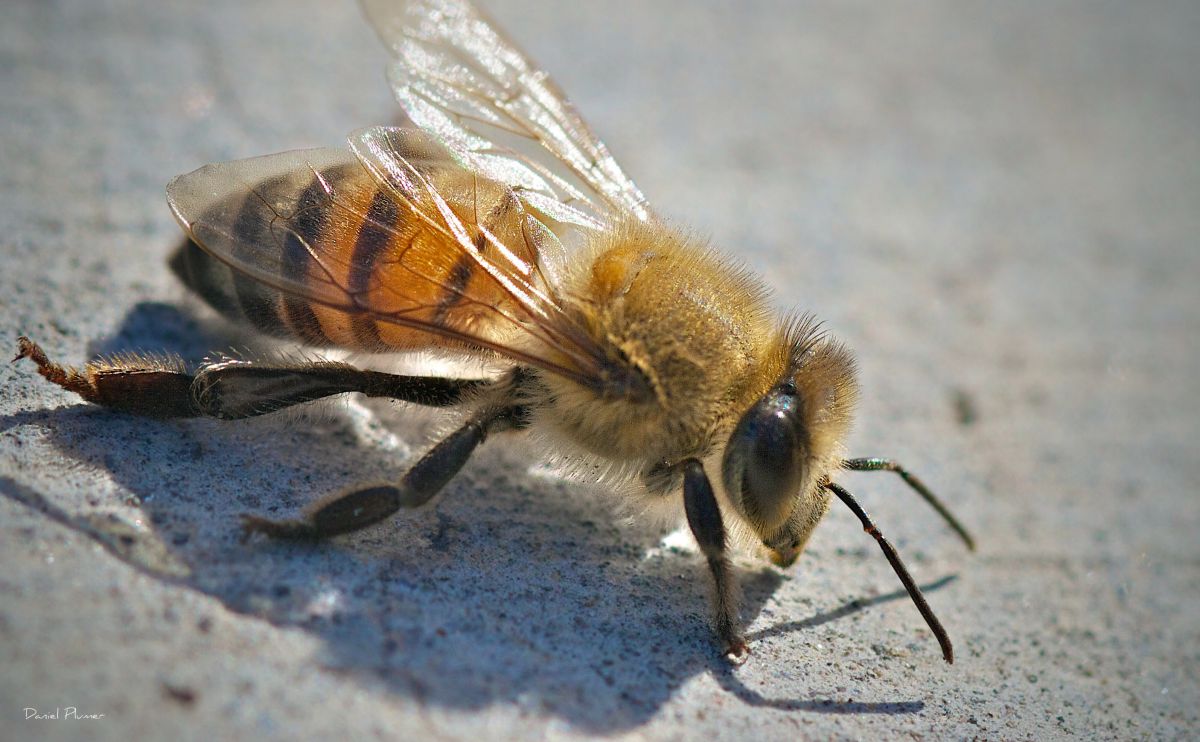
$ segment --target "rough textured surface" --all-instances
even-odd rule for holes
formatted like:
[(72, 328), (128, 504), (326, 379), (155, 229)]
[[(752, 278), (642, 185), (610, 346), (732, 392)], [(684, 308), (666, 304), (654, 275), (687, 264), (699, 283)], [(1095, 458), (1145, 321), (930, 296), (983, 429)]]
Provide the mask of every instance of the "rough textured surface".
[[(538, 473), (515, 442), (488, 447), (437, 507), (319, 547), (237, 542), (238, 512), (289, 512), (333, 489), (396, 475), (439, 425), (435, 416), (377, 404), (336, 405), (315, 416), (245, 423), (149, 422), (88, 407), (36, 377), (30, 364), (0, 366), (0, 739), (620, 737), (651, 739), (777, 737), (1177, 738), (1197, 734), (1200, 592), (1197, 491), (1200, 180), (1200, 7), (1192, 3), (757, 3), (737, 12), (682, 2), (490, 3), (491, 11), (560, 80), (661, 211), (702, 231), (769, 277), (782, 305), (814, 310), (859, 353), (865, 394), (851, 450), (897, 457), (924, 475), (977, 531), (981, 549), (972, 556), (894, 478), (879, 473), (844, 477), (902, 550), (958, 644), (959, 662), (948, 667), (883, 560), (849, 513), (835, 509), (790, 573), (742, 561), (754, 657), (740, 670), (721, 666), (706, 628), (705, 573), (695, 553), (657, 546), (662, 533), (621, 522), (600, 492)], [(381, 74), (384, 54), (350, 2), (159, 3), (9, 0), (0, 9), (0, 339), (28, 332), (64, 361), (120, 350), (171, 350), (193, 360), (237, 342), (183, 295), (162, 264), (179, 236), (162, 199), (166, 181), (205, 162), (340, 141), (345, 131), (395, 115)], [(25, 707), (102, 715), (102, 720), (24, 720)]]

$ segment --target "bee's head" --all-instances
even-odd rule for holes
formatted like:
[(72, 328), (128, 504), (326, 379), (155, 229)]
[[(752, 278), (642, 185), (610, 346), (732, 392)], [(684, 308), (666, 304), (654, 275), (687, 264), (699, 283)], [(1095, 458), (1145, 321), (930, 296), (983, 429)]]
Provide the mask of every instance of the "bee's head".
[(785, 328), (789, 361), (784, 375), (744, 412), (729, 438), (723, 458), (722, 475), (727, 496), (769, 552), (771, 560), (779, 566), (789, 566), (800, 553), (810, 533), (827, 508), (828, 496), (819, 484), (840, 461), (841, 442), (848, 429), (857, 391), (852, 357), (842, 345), (826, 340), (810, 323), (794, 322)]

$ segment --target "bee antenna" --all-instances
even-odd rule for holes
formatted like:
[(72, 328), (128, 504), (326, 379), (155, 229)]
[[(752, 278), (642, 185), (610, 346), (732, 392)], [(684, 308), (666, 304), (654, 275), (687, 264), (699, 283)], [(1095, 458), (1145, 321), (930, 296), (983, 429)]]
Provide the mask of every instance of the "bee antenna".
[(903, 563), (898, 553), (873, 522), (851, 493), (836, 483), (825, 481), (822, 486), (835, 494), (850, 508), (863, 524), (864, 531), (874, 537), (881, 549), (941, 646), (943, 656), (947, 663), (953, 664), (953, 648), (950, 638), (926, 600), (923, 594)]
[(932, 507), (937, 511), (951, 528), (958, 534), (970, 551), (975, 551), (975, 541), (967, 530), (932, 491), (917, 477), (909, 472), (897, 462), (881, 458), (858, 458), (842, 461), (842, 468), (855, 471), (890, 471), (896, 473)]

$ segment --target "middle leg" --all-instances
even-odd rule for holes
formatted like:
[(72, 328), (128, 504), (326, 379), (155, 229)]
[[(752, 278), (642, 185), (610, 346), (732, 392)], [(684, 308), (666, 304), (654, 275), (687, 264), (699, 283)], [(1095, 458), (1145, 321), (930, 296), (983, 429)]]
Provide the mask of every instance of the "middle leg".
[(242, 515), (244, 534), (262, 533), (274, 538), (303, 539), (320, 539), (359, 530), (384, 520), (403, 508), (416, 508), (428, 502), (458, 473), (474, 451), (491, 433), (522, 428), (528, 423), (528, 410), (523, 406), (510, 406), (493, 409), (480, 414), (442, 440), (413, 465), (396, 486), (384, 485), (355, 490), (319, 501), (297, 519), (273, 520), (250, 514)]

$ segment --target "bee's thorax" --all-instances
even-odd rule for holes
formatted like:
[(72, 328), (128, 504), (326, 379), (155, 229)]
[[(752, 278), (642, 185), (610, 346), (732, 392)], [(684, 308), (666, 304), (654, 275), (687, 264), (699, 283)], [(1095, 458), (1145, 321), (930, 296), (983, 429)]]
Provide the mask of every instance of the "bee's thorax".
[(623, 388), (593, 389), (562, 379), (551, 379), (554, 425), (585, 449), (603, 457), (620, 460), (671, 461), (704, 454), (732, 424), (751, 399), (764, 392), (787, 365), (786, 354), (780, 346), (779, 326), (767, 306), (765, 287), (697, 242), (658, 223), (630, 222), (605, 233), (591, 247), (593, 257), (571, 281), (579, 323), (608, 350), (613, 378), (626, 380)]

